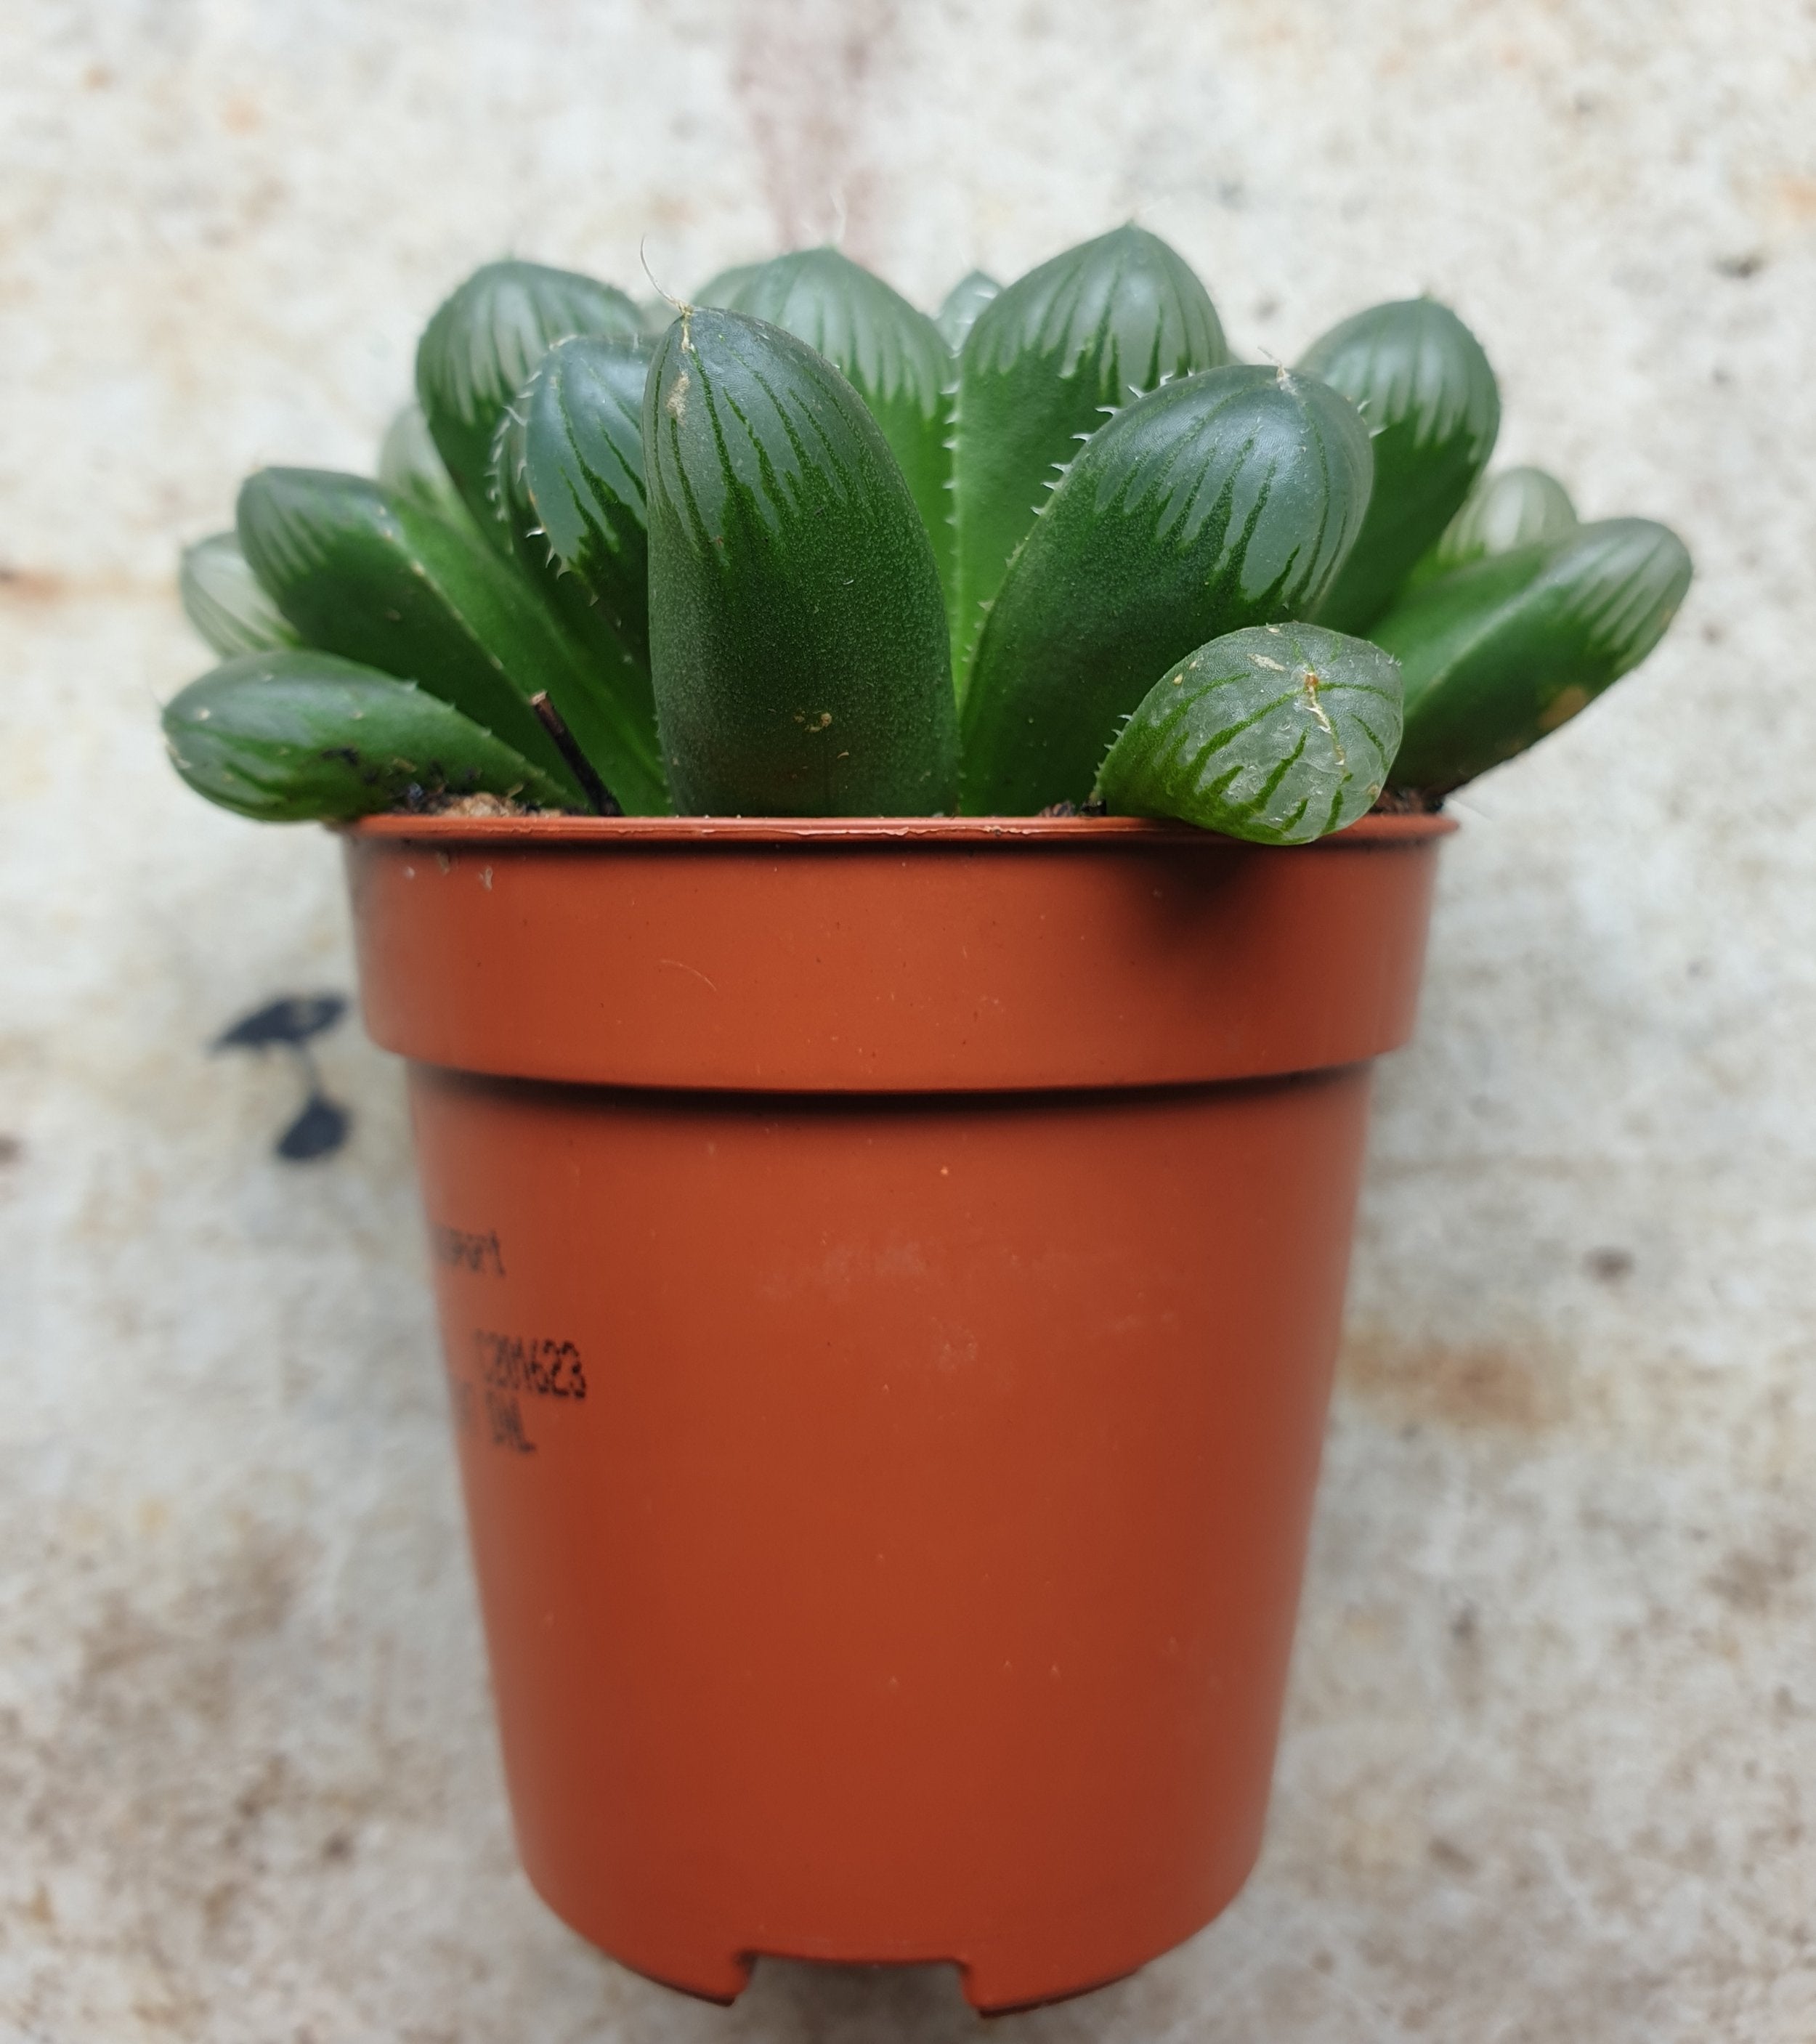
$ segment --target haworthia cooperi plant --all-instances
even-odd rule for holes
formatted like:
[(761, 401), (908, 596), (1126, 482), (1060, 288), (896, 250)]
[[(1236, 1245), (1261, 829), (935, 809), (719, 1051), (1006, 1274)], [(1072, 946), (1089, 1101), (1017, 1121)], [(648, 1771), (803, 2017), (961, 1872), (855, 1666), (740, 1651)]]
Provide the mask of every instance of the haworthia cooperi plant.
[(519, 809), (787, 814), (1019, 813), (1093, 804), (1284, 845), (1345, 828), (1380, 794), (1426, 805), (1556, 728), (1650, 651), (1685, 593), (1689, 557), (1665, 528), (1630, 518), (1581, 526), (1563, 486), (1531, 467), (1483, 474), (1500, 420), (1495, 378), (1469, 329), (1430, 298), (1375, 305), (1331, 328), (1292, 371), (1233, 365), (1212, 302), (1183, 259), (1150, 232), (1128, 225), (1056, 256), (1005, 287), (973, 271), (930, 317), (836, 250), (810, 248), (720, 273), (685, 307), (533, 263), (487, 264), (439, 308), (417, 351), (418, 396), (386, 436), (378, 482), (305, 469), (261, 471), (242, 491), (238, 528), (188, 550), (179, 576), (184, 607), (225, 663), (174, 701), (166, 721), (182, 772), (203, 793), (250, 816), (342, 817), (471, 796)]

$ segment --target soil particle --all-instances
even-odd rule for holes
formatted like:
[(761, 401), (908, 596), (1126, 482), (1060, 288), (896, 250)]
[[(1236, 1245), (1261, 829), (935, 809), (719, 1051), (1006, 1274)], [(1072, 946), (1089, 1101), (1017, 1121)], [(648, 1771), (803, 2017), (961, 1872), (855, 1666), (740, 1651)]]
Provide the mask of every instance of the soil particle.
[(523, 803), (485, 791), (467, 794), (428, 797), (399, 807), (413, 814), (429, 814), (470, 818), (525, 816), (544, 813), (536, 805)]

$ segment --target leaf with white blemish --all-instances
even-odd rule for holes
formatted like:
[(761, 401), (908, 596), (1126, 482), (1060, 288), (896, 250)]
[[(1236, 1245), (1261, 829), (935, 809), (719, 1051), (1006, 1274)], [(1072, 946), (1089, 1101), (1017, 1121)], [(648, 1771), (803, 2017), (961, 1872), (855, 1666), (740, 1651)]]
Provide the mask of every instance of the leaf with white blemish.
[(1367, 812), (1380, 793), (1400, 737), (1401, 691), (1398, 664), (1375, 645), (1313, 625), (1295, 623), (1243, 629), (1211, 642), (1188, 655), (1148, 692), (1102, 763), (1095, 791), (1112, 813), (1181, 820), (1223, 834), (1268, 844), (1300, 844), (1343, 828)]

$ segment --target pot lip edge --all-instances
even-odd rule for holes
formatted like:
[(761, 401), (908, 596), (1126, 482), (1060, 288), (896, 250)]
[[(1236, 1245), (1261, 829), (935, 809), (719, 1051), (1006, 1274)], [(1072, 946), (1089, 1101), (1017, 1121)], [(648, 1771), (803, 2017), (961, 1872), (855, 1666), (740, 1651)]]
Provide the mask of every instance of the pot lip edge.
[(1185, 824), (1135, 817), (946, 816), (692, 816), (605, 817), (566, 815), (483, 817), (385, 813), (327, 826), (353, 843), (436, 843), (556, 847), (568, 848), (670, 845), (693, 847), (802, 844), (924, 847), (997, 845), (1057, 847), (1211, 847), (1250, 851), (1313, 851), (1337, 848), (1384, 848), (1434, 842), (1458, 830), (1457, 819), (1442, 813), (1402, 815), (1370, 813), (1341, 831), (1296, 847), (1265, 846)]

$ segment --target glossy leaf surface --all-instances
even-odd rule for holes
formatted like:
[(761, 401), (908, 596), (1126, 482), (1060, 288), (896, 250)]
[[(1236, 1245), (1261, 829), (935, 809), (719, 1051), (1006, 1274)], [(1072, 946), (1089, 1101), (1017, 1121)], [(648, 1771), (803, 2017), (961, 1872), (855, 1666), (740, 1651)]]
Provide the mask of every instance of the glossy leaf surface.
[(620, 804), (632, 814), (659, 811), (664, 805), (652, 736), (635, 728), (532, 589), (475, 537), (363, 478), (319, 471), (275, 469), (256, 472), (240, 491), (238, 530), (249, 562), (307, 644), (397, 676), (417, 681), (567, 785), (570, 770), (528, 704), (532, 694), (544, 692)]
[(1605, 688), (1642, 660), (1665, 632), (1688, 586), (1692, 566), (1682, 543), (1668, 528), (1645, 520), (1618, 519), (1580, 527), (1572, 537), (1489, 557), (1439, 578), (1396, 605), (1370, 636), (1402, 663), (1406, 731), (1391, 778), (1397, 787), (1442, 793), (1523, 750), (1580, 712)]
[(1103, 425), (1107, 414), (1170, 378), (1223, 364), (1229, 355), (1217, 314), (1204, 288), (1181, 258), (1156, 236), (1131, 225), (1074, 248), (1039, 267), (996, 295), (978, 314), (960, 353), (955, 428), (952, 600), (954, 656), (962, 674), (1012, 556), (1082, 441)]
[(641, 333), (641, 320), (634, 302), (623, 291), (584, 275), (526, 262), (504, 261), (483, 266), (457, 289), (434, 313), (419, 343), (416, 363), (417, 391), (434, 443), (467, 507), (487, 536), (505, 551), (509, 545), (489, 494), (492, 455), (501, 418), (549, 344), (574, 333), (631, 338)]
[(1579, 523), (1573, 504), (1563, 485), (1545, 471), (1533, 467), (1514, 467), (1483, 477), (1419, 567), (1418, 578), (1425, 580), (1476, 560), (1534, 544), (1562, 540), (1576, 532)]
[(1113, 813), (1173, 818), (1260, 843), (1300, 844), (1344, 827), (1366, 813), (1380, 795), (1401, 737), (1401, 683), (1396, 662), (1372, 644), (1312, 625), (1292, 623), (1242, 629), (1196, 650), (1153, 687), (1117, 738), (1100, 770), (1096, 791)]
[(1417, 562), (1443, 532), (1484, 467), (1498, 432), (1501, 409), (1496, 381), (1479, 342), (1453, 312), (1434, 301), (1422, 298), (1373, 306), (1344, 321), (1313, 344), (1299, 365), (1302, 372), (1327, 382), (1358, 405), (1373, 439), (1375, 480), (1367, 517), (1350, 556), (1318, 613), (1319, 621), (1344, 632), (1361, 632), (1385, 610)]
[(551, 348), (518, 401), (505, 415), (495, 457), (493, 486), (519, 560), (593, 655), (597, 673), (619, 701), (625, 717), (643, 726), (655, 748), (655, 710), (648, 673), (647, 564), (641, 412), (649, 355), (644, 344), (576, 336)]
[(950, 386), (954, 371), (951, 352), (935, 323), (879, 278), (829, 247), (787, 253), (757, 267), (735, 290), (735, 310), (785, 329), (835, 364), (863, 398), (902, 471), (929, 537), (944, 587), (952, 572)]
[(1116, 727), (1173, 663), (1210, 640), (1248, 625), (1303, 615), (1330, 586), (1361, 524), (1369, 490), (1369, 439), (1354, 408), (1325, 385), (1269, 367), (1233, 366), (1173, 382), (1123, 410), (1082, 450), (1017, 556), (990, 613), (963, 705), (965, 807), (972, 813), (1028, 814), (1059, 800), (1083, 801)]
[(298, 635), (261, 586), (246, 559), (236, 533), (223, 532), (209, 536), (182, 551), (179, 571), (179, 594), (186, 617), (200, 636), (217, 653), (230, 655), (298, 644)]
[(802, 815), (930, 813), (950, 809), (956, 795), (955, 729), (943, 606), (931, 549), (906, 483), (873, 417), (849, 383), (816, 352), (779, 328), (733, 313), (700, 309), (676, 324), (658, 344), (644, 401), (652, 670), (665, 755), (678, 806), (686, 813)]
[(398, 409), (381, 444), (377, 467), (378, 480), (390, 492), (461, 527), (470, 524), (470, 514), (436, 446), (420, 403), (413, 401)]
[(998, 281), (981, 270), (973, 270), (954, 284), (942, 302), (935, 321), (950, 348), (956, 353), (961, 348), (983, 308), (1000, 294), (1003, 287)]
[(569, 805), (569, 791), (479, 725), (415, 685), (314, 650), (284, 649), (238, 655), (188, 686), (164, 709), (162, 722), (171, 758), (183, 779), (210, 801), (249, 816), (273, 821), (348, 818), (376, 813), (425, 797), (485, 792), (550, 807)]

